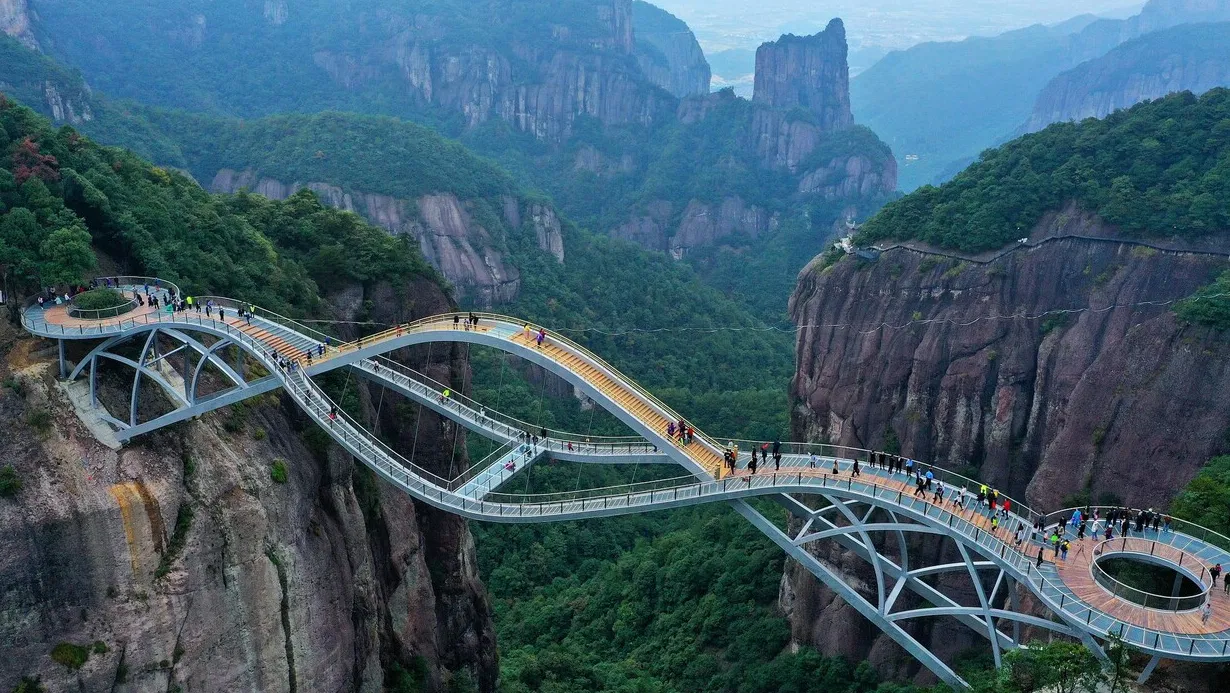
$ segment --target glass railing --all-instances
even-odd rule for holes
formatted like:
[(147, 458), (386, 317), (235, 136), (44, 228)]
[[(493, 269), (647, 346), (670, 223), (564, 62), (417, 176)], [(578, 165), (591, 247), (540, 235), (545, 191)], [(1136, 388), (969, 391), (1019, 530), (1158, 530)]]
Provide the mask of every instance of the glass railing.
[[(766, 471), (753, 479), (743, 475), (710, 481), (696, 481), (695, 477), (682, 477), (603, 488), (553, 494), (503, 494), (477, 500), (452, 494), (448, 488), (456, 480), (446, 479), (401, 457), (332, 403), (300, 370), (291, 373), (281, 372), (281, 379), (298, 403), (331, 434), (362, 459), (419, 496), (473, 515), (497, 518), (514, 514), (527, 517), (566, 514), (580, 516), (614, 508), (669, 507), (671, 502), (689, 498), (701, 503), (706, 496), (841, 489), (892, 502), (917, 512), (932, 523), (940, 523), (981, 547), (982, 553), (1000, 558), (1025, 575), (1031, 587), (1071, 622), (1082, 621), (1094, 631), (1123, 633), (1130, 643), (1146, 648), (1191, 656), (1226, 656), (1230, 640), (1170, 633), (1124, 621), (1084, 603), (1059, 579), (1036, 566), (1032, 543), (1025, 551), (1010, 541), (1012, 520), (1030, 526), (1036, 519), (1065, 518), (1075, 508), (1042, 515), (1011, 499), (1010, 521), (995, 533), (971, 520), (986, 518), (972, 508), (957, 514), (943, 504), (935, 504), (883, 483), (897, 479), (867, 462), (870, 450), (821, 444), (782, 443), (788, 469), (780, 474)], [(225, 332), (248, 347), (267, 368), (278, 370), (263, 351), (268, 346), (243, 331), (199, 314), (159, 312), (92, 328), (89, 334), (114, 333), (138, 325), (167, 321), (208, 326)], [(1164, 542), (1171, 545), (1197, 537), (1207, 545), (1230, 546), (1228, 538), (1204, 528), (1175, 521)], [(566, 339), (552, 336), (589, 357), (672, 418), (675, 413), (598, 358)], [(951, 488), (977, 489), (982, 483), (938, 467), (923, 467)], [(824, 469), (811, 470), (809, 455), (841, 459), (845, 478), (831, 478)], [(451, 315), (431, 317), (389, 330), (390, 335), (452, 323)], [(865, 471), (857, 482), (848, 475), (851, 459), (860, 459)], [(489, 314), (480, 314), (480, 320), (499, 320), (517, 330), (517, 324)], [(360, 348), (357, 342), (336, 347), (338, 352)], [(382, 339), (379, 334), (361, 340), (368, 345)], [(268, 319), (272, 313), (264, 310), (257, 315)], [(504, 503), (500, 499), (516, 499), (517, 503)], [(723, 447), (705, 437), (719, 451)], [(1179, 531), (1179, 527), (1192, 530), (1194, 534)], [(754, 441), (740, 441), (741, 447)]]
[[(1149, 609), (1169, 611), (1189, 611), (1199, 609), (1209, 598), (1210, 586), (1203, 583), (1205, 570), (1198, 560), (1179, 552), (1179, 559), (1175, 564), (1181, 566), (1184, 558), (1200, 568), (1200, 592), (1189, 595), (1167, 595), (1151, 593), (1123, 582), (1108, 573), (1103, 565), (1102, 561), (1121, 557), (1125, 560), (1131, 560), (1132, 553), (1145, 553), (1142, 546), (1142, 551), (1135, 551), (1128, 548), (1128, 537), (1101, 542), (1095, 552), (1099, 557), (1092, 562), (1091, 570), (1096, 582), (1105, 589), (1118, 597)], [(1148, 553), (1152, 556), (1157, 547), (1157, 542), (1146, 542), (1152, 545)], [(1188, 577), (1184, 574), (1184, 580), (1189, 581)]]

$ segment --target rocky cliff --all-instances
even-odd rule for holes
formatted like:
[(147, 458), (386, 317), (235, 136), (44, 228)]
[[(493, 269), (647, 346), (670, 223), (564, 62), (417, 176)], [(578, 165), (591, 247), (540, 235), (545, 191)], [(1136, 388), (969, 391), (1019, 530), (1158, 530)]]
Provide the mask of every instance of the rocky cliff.
[[(536, 16), (520, 25), (511, 20), (520, 16), (521, 8), (481, 18), (505, 34), (499, 41), (472, 43), (465, 27), (454, 26), (459, 19), (453, 13), (400, 15), (396, 10), (376, 20), (369, 33), (382, 37), (367, 46), (317, 49), (312, 60), (343, 88), (350, 90), (370, 90), (394, 73), (422, 103), (462, 114), (469, 128), (498, 118), (545, 141), (557, 142), (569, 138), (575, 118), (588, 115), (607, 125), (652, 125), (668, 114), (673, 105), (667, 96), (657, 91), (627, 56), (635, 51), (632, 0), (575, 0), (550, 17)], [(679, 69), (686, 73), (690, 66), (667, 65), (667, 74), (657, 75), (671, 84)]]
[[(738, 191), (756, 187), (733, 184), (707, 186), (703, 198), (650, 200), (611, 230), (611, 234), (650, 249), (668, 251), (678, 260), (696, 247), (752, 241), (773, 232), (790, 209), (806, 199), (848, 200), (847, 215), (859, 216), (896, 189), (898, 168), (890, 150), (868, 129), (851, 126), (844, 27), (836, 18), (823, 33), (807, 38), (788, 36), (762, 46), (757, 67), (758, 83), (766, 85), (750, 103), (729, 90), (683, 99), (674, 114), (680, 131), (669, 156), (696, 159), (649, 164), (671, 170), (737, 169), (774, 181), (775, 195), (751, 199)], [(578, 151), (575, 168), (613, 177), (626, 171), (591, 148)], [(716, 160), (702, 158), (715, 140), (722, 143), (723, 156)]]
[[(977, 469), (983, 479), (1040, 507), (1055, 507), (1066, 497), (1086, 490), (1096, 499), (1109, 493), (1136, 507), (1163, 506), (1208, 458), (1225, 450), (1224, 423), (1230, 412), (1230, 399), (1222, 393), (1230, 344), (1206, 329), (1183, 325), (1165, 305), (1137, 305), (1146, 301), (1165, 302), (1191, 295), (1225, 264), (1217, 253), (1161, 250), (1117, 241), (1098, 219), (1072, 208), (1046, 216), (1030, 237), (1047, 241), (1023, 245), (993, 260), (962, 260), (906, 248), (890, 249), (871, 262), (850, 257), (828, 268), (815, 261), (802, 275), (790, 308), (799, 326), (797, 374), (792, 388), (796, 434), (877, 448), (895, 437), (906, 454), (951, 468)], [(1112, 240), (1061, 238), (1068, 235), (1103, 236)], [(1043, 317), (1028, 319), (994, 318), (1016, 314)]]
[(1039, 94), (1029, 120), (1021, 129), (1025, 132), (1035, 132), (1052, 123), (1103, 117), (1114, 111), (1180, 91), (1189, 91), (1200, 94), (1214, 87), (1230, 85), (1230, 23), (1184, 25), (1151, 33), (1123, 44), (1101, 57), (1086, 62), (1054, 78)]
[[(829, 266), (819, 259), (803, 271), (790, 305), (799, 328), (796, 372), (791, 391), (794, 436), (881, 449), (898, 445), (905, 455), (977, 476), (1038, 508), (1058, 508), (1075, 498), (1163, 508), (1211, 456), (1227, 452), (1226, 422), (1230, 416), (1230, 343), (1223, 334), (1179, 322), (1166, 302), (1186, 297), (1224, 269), (1224, 248), (1200, 248), (1190, 253), (1122, 242), (1097, 219), (1073, 207), (1047, 216), (1030, 235), (1031, 241), (998, 254), (962, 259), (917, 246), (888, 249), (872, 260), (849, 256)], [(896, 672), (895, 647), (868, 627), (796, 565), (783, 580), (782, 599), (790, 608), (795, 639), (858, 657), (870, 654), (882, 671)], [(840, 567), (847, 559), (838, 552), (821, 556)], [(935, 644), (952, 645), (945, 634)]]
[(833, 19), (823, 32), (805, 38), (787, 34), (776, 41), (761, 45), (757, 51), (753, 102), (776, 109), (802, 108), (815, 116), (815, 124), (824, 132), (847, 127), (853, 123), (850, 105), (847, 48), (844, 25), (840, 19)]
[(451, 193), (429, 194), (410, 201), (387, 195), (346, 191), (335, 185), (320, 182), (286, 183), (251, 170), (221, 169), (208, 186), (212, 192), (232, 193), (244, 189), (274, 199), (285, 199), (302, 188), (311, 189), (329, 206), (354, 212), (392, 233), (409, 235), (418, 241), (426, 259), (455, 286), (457, 300), (484, 307), (510, 302), (516, 298), (520, 289), (520, 272), (507, 258), (505, 235), (509, 230), (521, 231), (523, 220), (537, 240), (539, 247), (564, 262), (564, 250), (561, 225), (553, 209), (543, 203), (529, 203), (507, 195), (499, 201), (506, 227), (490, 228), (499, 218), (479, 222), (474, 215), (474, 205), (481, 202), (463, 201)]
[(711, 70), (700, 46), (688, 25), (668, 12), (646, 2), (636, 0), (633, 4), (633, 17), (636, 41), (636, 55), (640, 69), (651, 82), (680, 98), (707, 94), (710, 88)]
[[(37, 677), (49, 691), (108, 691), (225, 690), (248, 691), (381, 690), (395, 670), (409, 684), (436, 691), (471, 681), (481, 690), (493, 690), (497, 671), (490, 608), (474, 566), (473, 543), (464, 522), (417, 504), (387, 486), (317, 434), (290, 403), (273, 394), (149, 436), (117, 450), (98, 441), (75, 414), (65, 390), (53, 380), (52, 350), (5, 327), (4, 387), (0, 402), (9, 430), (1, 443), (5, 463), (14, 465), (23, 487), (14, 498), (0, 498), (0, 645), (0, 688), (10, 690), (22, 676)], [(421, 283), (366, 295), (359, 288), (330, 298), (343, 319), (366, 301), (403, 318), (448, 308), (447, 298), (432, 284)], [(450, 425), (427, 412), (417, 427), (412, 413), (391, 422), (389, 402), (370, 408), (372, 421), (395, 439), (417, 428), (419, 461), (446, 470), (455, 449)], [(101, 375), (103, 402), (127, 397), (125, 379), (116, 371)], [(60, 643), (84, 646), (90, 655), (78, 669), (51, 654)], [(433, 376), (457, 378), (465, 364), (437, 350)], [(284, 484), (274, 480), (271, 470), (276, 463), (288, 469)], [(397, 300), (408, 295), (414, 308)]]
[(15, 38), (28, 48), (38, 51), (38, 43), (34, 36), (30, 13), (27, 0), (0, 0), (0, 32)]

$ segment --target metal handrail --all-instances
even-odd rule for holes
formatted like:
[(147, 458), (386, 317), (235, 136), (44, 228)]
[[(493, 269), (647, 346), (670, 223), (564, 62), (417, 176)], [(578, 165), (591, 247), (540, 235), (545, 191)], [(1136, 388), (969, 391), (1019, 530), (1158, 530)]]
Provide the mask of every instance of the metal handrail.
[[(791, 461), (800, 471), (781, 474), (763, 473), (757, 478), (737, 477), (645, 490), (630, 484), (617, 487), (622, 493), (575, 499), (551, 500), (542, 495), (521, 498), (544, 498), (538, 503), (503, 504), (468, 498), (449, 493), (443, 485), (431, 483), (442, 478), (403, 459), (339, 409), (339, 425), (331, 426), (326, 422), (329, 400), (301, 370), (290, 373), (282, 372), (267, 356), (264, 343), (226, 323), (200, 316), (160, 312), (148, 313), (90, 330), (89, 335), (122, 332), (125, 327), (165, 321), (194, 323), (222, 330), (250, 348), (260, 362), (276, 373), (298, 404), (350, 449), (395, 482), (429, 500), (479, 516), (495, 517), (514, 512), (529, 517), (602, 510), (664, 503), (663, 494), (673, 494), (676, 499), (730, 494), (744, 488), (769, 493), (778, 488), (824, 488), (830, 477), (801, 470), (808, 460), (794, 455)], [(1099, 626), (1109, 621), (1108, 632), (1118, 627), (1133, 643), (1178, 654), (1185, 644), (1189, 655), (1226, 656), (1230, 640), (1216, 638), (1185, 636), (1131, 624), (1096, 609), (1070, 594), (1061, 579), (1056, 583), (1034, 567), (1034, 559), (1016, 546), (945, 508), (873, 482), (846, 478), (845, 490), (887, 499), (897, 496), (897, 503), (937, 522), (946, 522), (949, 527), (1021, 573), (1043, 599), (1066, 618), (1092, 625), (1095, 615)], [(1011, 512), (1010, 518), (1025, 524), (1025, 518)], [(1190, 536), (1173, 531), (1170, 537), (1186, 539)], [(842, 465), (848, 469), (852, 461), (842, 460)], [(868, 477), (879, 476), (869, 468)], [(671, 480), (642, 483), (663, 484)], [(29, 321), (23, 313), (23, 326)], [(960, 475), (951, 475), (975, 483)], [(1017, 503), (1017, 509), (1029, 509)], [(1204, 530), (1223, 539), (1222, 535)]]

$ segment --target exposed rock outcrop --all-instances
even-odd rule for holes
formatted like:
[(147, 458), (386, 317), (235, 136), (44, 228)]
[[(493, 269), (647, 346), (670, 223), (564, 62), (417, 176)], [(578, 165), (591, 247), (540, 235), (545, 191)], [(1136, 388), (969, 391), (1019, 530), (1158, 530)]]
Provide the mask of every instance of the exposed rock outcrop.
[(633, 7), (636, 42), (636, 55), (640, 69), (651, 82), (680, 98), (709, 93), (711, 76), (710, 67), (695, 36), (686, 24), (668, 12), (641, 0), (635, 0)]
[[(458, 299), (486, 307), (515, 300), (520, 288), (520, 271), (507, 260), (503, 239), (506, 229), (486, 228), (472, 217), (467, 204), (450, 193), (426, 195), (416, 200), (407, 200), (371, 193), (349, 193), (336, 186), (319, 182), (287, 183), (246, 170), (221, 169), (208, 187), (214, 192), (236, 192), (243, 189), (274, 199), (285, 199), (304, 187), (312, 190), (329, 206), (357, 213), (393, 234), (407, 234), (418, 240), (425, 258), (455, 286)], [(509, 220), (508, 203), (504, 200), (505, 217), (511, 229), (520, 229), (523, 216), (531, 225), (541, 248), (563, 262), (564, 250), (560, 223), (553, 210), (543, 204), (531, 204), (524, 215), (520, 209)]]
[(895, 160), (891, 156), (875, 160), (865, 155), (854, 155), (844, 158), (831, 159), (825, 167), (808, 171), (799, 180), (798, 191), (803, 194), (818, 195), (828, 199), (854, 198), (888, 193), (895, 189), (897, 169)]
[[(814, 264), (802, 273), (790, 310), (800, 326), (797, 372), (793, 386), (795, 435), (879, 447), (890, 433), (900, 440), (905, 454), (952, 468), (977, 467), (983, 479), (1040, 507), (1055, 507), (1066, 496), (1088, 488), (1094, 499), (1109, 493), (1136, 507), (1164, 506), (1209, 457), (1225, 451), (1224, 422), (1229, 415), (1230, 343), (1204, 328), (1183, 325), (1167, 308), (1135, 305), (1144, 301), (1163, 301), (1189, 296), (1225, 265), (1222, 255), (1163, 251), (1111, 241), (1066, 238), (1019, 248), (985, 265), (902, 249), (889, 250), (868, 266), (853, 256), (827, 269)], [(1098, 220), (1073, 208), (1047, 216), (1035, 231), (1034, 238), (1070, 235), (1113, 236)], [(989, 316), (1086, 308), (1097, 310), (1050, 314), (1038, 319), (993, 319)], [(899, 329), (878, 328), (881, 324), (906, 325), (915, 320), (935, 320)], [(844, 330), (817, 325), (849, 325)]]
[(647, 249), (669, 252), (675, 259), (680, 259), (694, 248), (713, 245), (740, 235), (744, 241), (756, 239), (777, 229), (779, 217), (759, 206), (747, 205), (739, 196), (732, 196), (712, 204), (693, 199), (676, 218), (672, 204), (664, 199), (649, 203), (642, 212), (612, 230), (611, 236), (636, 243)]
[(28, 0), (0, 0), (0, 31), (15, 38), (28, 48), (39, 51), (39, 45), (34, 36), (28, 4)]
[(670, 240), (669, 253), (678, 260), (686, 255), (688, 251), (696, 247), (713, 245), (720, 241), (737, 234), (751, 240), (776, 229), (778, 217), (759, 207), (746, 205), (740, 197), (727, 197), (718, 205), (706, 204), (693, 200), (684, 211), (676, 233)]
[(1152, 33), (1123, 44), (1101, 57), (1086, 62), (1054, 78), (1037, 97), (1031, 117), (1021, 130), (1034, 133), (1052, 123), (1102, 117), (1146, 100), (1159, 98), (1171, 93), (1186, 90), (1198, 95), (1214, 87), (1230, 85), (1230, 21), (1211, 24), (1184, 25)]
[(49, 81), (44, 83), (44, 92), (47, 111), (54, 122), (79, 125), (94, 120), (94, 115), (90, 103), (88, 90), (84, 90), (76, 94), (65, 96), (58, 85)]
[[(1136, 507), (1164, 507), (1209, 458), (1230, 449), (1224, 430), (1230, 411), (1230, 340), (1210, 329), (1182, 324), (1168, 307), (1141, 303), (1187, 297), (1225, 267), (1225, 247), (1182, 253), (1120, 242), (1098, 219), (1073, 207), (1048, 215), (1033, 231), (1031, 243), (967, 260), (930, 253), (922, 245), (889, 249), (873, 261), (850, 256), (826, 268), (818, 260), (802, 272), (790, 309), (799, 330), (796, 375), (791, 388), (795, 437), (883, 449), (888, 439), (900, 440), (902, 453), (952, 469), (967, 470), (1036, 508), (1059, 508), (1065, 498), (1086, 491), (1094, 502), (1120, 501)], [(790, 564), (780, 594), (789, 607), (794, 640), (870, 661), (884, 674), (902, 675), (897, 647), (865, 623), (799, 566)], [(961, 646), (962, 627), (914, 634), (943, 653)], [(858, 582), (861, 568), (839, 549), (819, 547), (821, 558)], [(996, 318), (1018, 313), (1038, 318)]]
[(757, 51), (753, 102), (776, 109), (802, 108), (814, 114), (817, 126), (824, 132), (847, 127), (853, 123), (849, 93), (848, 52), (843, 22), (839, 19), (832, 19), (824, 31), (810, 37), (783, 36), (777, 41), (761, 45)]
[[(0, 688), (10, 690), (22, 676), (38, 676), (49, 691), (172, 690), (262, 691), (381, 690), (393, 664), (423, 677), (424, 690), (444, 690), (455, 677), (470, 679), (483, 691), (493, 691), (497, 674), (490, 607), (474, 566), (473, 543), (463, 520), (442, 517), (379, 481), (336, 447), (306, 442), (310, 424), (276, 394), (259, 398), (243, 411), (223, 411), (147, 437), (116, 451), (97, 442), (83, 426), (52, 377), (52, 364), (27, 355), (33, 340), (22, 340), (8, 354), (0, 368), (22, 385), (0, 392), (0, 410), (10, 425), (0, 447), (23, 483), (18, 496), (0, 499), (0, 616)], [(422, 422), (384, 421), (394, 437), (418, 429), (417, 462), (447, 469), (454, 446), (450, 426), (425, 410)], [(408, 318), (448, 308), (446, 297), (430, 282), (365, 297)], [(93, 651), (78, 671), (49, 657), (58, 643), (82, 644)], [(446, 380), (464, 364), (438, 349), (432, 376)], [(102, 373), (103, 398), (122, 396), (123, 383)], [(270, 469), (279, 460), (289, 470), (284, 484), (273, 480)], [(397, 295), (409, 294), (414, 305), (398, 303)], [(11, 327), (3, 340), (13, 345)]]
[(611, 236), (635, 243), (647, 249), (664, 251), (669, 247), (667, 242), (672, 222), (673, 206), (669, 201), (658, 200), (648, 204), (642, 213), (634, 216), (611, 231)]
[(588, 115), (607, 125), (650, 125), (667, 116), (674, 107), (672, 99), (652, 85), (627, 56), (635, 51), (632, 0), (573, 1), (567, 8), (584, 27), (552, 22), (544, 35), (517, 35), (507, 51), (492, 44), (469, 44), (457, 41), (458, 31), (451, 24), (458, 18), (425, 14), (403, 15), (394, 10), (372, 22), (370, 30), (376, 40), (353, 50), (326, 49), (315, 52), (312, 60), (340, 85), (349, 90), (371, 89), (390, 76), (403, 81), (422, 103), (461, 113), (471, 128), (497, 117), (545, 141), (557, 142), (569, 138), (575, 118)]

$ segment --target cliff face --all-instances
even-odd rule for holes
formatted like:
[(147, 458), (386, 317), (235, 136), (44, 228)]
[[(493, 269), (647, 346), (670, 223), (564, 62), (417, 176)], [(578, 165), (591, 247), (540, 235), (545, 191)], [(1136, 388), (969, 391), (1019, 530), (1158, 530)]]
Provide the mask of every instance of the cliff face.
[(1230, 22), (1184, 25), (1152, 33), (1121, 45), (1100, 58), (1088, 61), (1054, 78), (1037, 97), (1031, 117), (1022, 130), (1035, 133), (1051, 123), (1104, 117), (1114, 111), (1175, 92), (1188, 90), (1198, 95), (1212, 88), (1230, 84)]
[[(38, 676), (50, 691), (163, 691), (171, 689), (257, 691), (380, 690), (394, 663), (422, 677), (424, 690), (442, 690), (457, 676), (473, 680), (481, 690), (494, 690), (496, 671), (493, 628), (485, 592), (475, 572), (472, 540), (463, 521), (440, 516), (388, 487), (335, 447), (307, 443), (312, 425), (275, 394), (147, 437), (118, 450), (102, 445), (84, 426), (53, 376), (53, 351), (27, 338), (17, 342), (8, 326), (3, 339), (10, 347), (1, 367), (15, 385), (0, 393), (0, 409), (11, 426), (0, 447), (24, 484), (16, 498), (0, 499), (0, 596), (0, 688), (11, 689), (21, 676)], [(426, 412), (418, 431), (418, 459), (438, 468), (449, 467), (453, 436), (446, 423)], [(447, 298), (433, 285), (423, 282), (403, 288), (414, 300), (413, 312), (403, 307), (388, 287), (372, 296), (349, 292), (382, 308), (419, 314), (448, 308)], [(55, 662), (48, 654), (61, 642), (98, 647), (78, 671)], [(100, 378), (104, 401), (126, 398), (125, 381), (106, 373)], [(462, 363), (438, 352), (434, 377), (455, 377)], [(285, 483), (274, 483), (269, 470), (278, 459), (290, 470)], [(400, 421), (393, 434), (416, 425)]]
[(637, 61), (641, 71), (651, 82), (680, 98), (707, 94), (710, 88), (711, 72), (702, 50), (694, 35), (685, 23), (669, 13), (646, 2), (636, 0), (633, 4), (633, 19), (635, 27)]
[[(903, 454), (972, 474), (1037, 508), (1058, 509), (1065, 498), (1084, 492), (1095, 502), (1123, 502), (1136, 507), (1164, 507), (1211, 456), (1226, 452), (1225, 422), (1230, 414), (1230, 342), (1222, 335), (1180, 323), (1165, 305), (1138, 305), (1145, 301), (1167, 301), (1188, 296), (1224, 268), (1224, 254), (1165, 251), (1117, 242), (1049, 237), (1113, 235), (1096, 219), (1073, 208), (1046, 217), (1031, 235), (1032, 243), (1011, 249), (997, 259), (959, 260), (904, 248), (886, 250), (874, 262), (850, 256), (827, 268), (815, 262), (802, 272), (790, 309), (799, 327), (796, 375), (791, 388), (795, 437), (883, 449), (890, 437), (899, 440)], [(782, 601), (789, 607), (795, 639), (856, 657), (869, 656), (881, 671), (896, 673), (895, 646), (869, 628), (803, 570), (792, 565), (783, 580)], [(1042, 313), (1087, 306), (1093, 310), (1028, 319), (994, 319), (989, 316)], [(820, 546), (823, 558), (858, 575), (840, 551)], [(934, 643), (943, 649), (953, 643), (941, 630)]]
[[(418, 241), (426, 259), (456, 287), (458, 300), (485, 307), (514, 301), (520, 291), (520, 271), (507, 260), (503, 239), (506, 229), (485, 227), (471, 214), (471, 205), (448, 193), (425, 195), (415, 200), (405, 200), (379, 194), (346, 192), (334, 185), (319, 182), (287, 183), (248, 170), (241, 172), (223, 168), (214, 177), (209, 187), (212, 192), (232, 193), (244, 189), (274, 199), (285, 199), (304, 188), (312, 190), (329, 206), (354, 212), (392, 233), (410, 235)], [(521, 230), (523, 220), (528, 222), (541, 248), (563, 262), (564, 249), (560, 222), (552, 209), (543, 204), (527, 203), (507, 195), (501, 202), (508, 229)]]
[(0, 0), (0, 32), (15, 38), (28, 48), (38, 51), (39, 47), (33, 33), (31, 19), (27, 0)]
[(779, 221), (778, 215), (772, 214), (761, 207), (746, 204), (740, 197), (731, 196), (716, 204), (707, 204), (693, 199), (676, 219), (671, 203), (667, 201), (657, 201), (648, 205), (644, 213), (629, 220), (612, 231), (612, 236), (637, 243), (648, 249), (670, 252), (675, 259), (682, 259), (692, 248), (713, 245), (737, 235), (747, 239), (755, 239), (776, 229)]
[[(501, 16), (487, 18), (508, 34), (498, 42), (468, 44), (465, 32), (451, 25), (453, 17), (419, 14), (399, 16), (394, 12), (371, 17), (372, 27), (363, 33), (385, 35), (379, 42), (356, 49), (317, 49), (312, 58), (340, 86), (349, 90), (372, 89), (393, 71), (423, 103), (461, 113), (470, 128), (498, 118), (542, 140), (557, 142), (568, 138), (577, 116), (592, 116), (607, 125), (652, 125), (674, 108), (668, 97), (657, 92), (626, 57), (634, 52), (632, 0), (600, 0), (569, 3), (575, 14), (551, 18), (548, 26), (535, 24), (527, 35), (521, 27), (500, 25)], [(673, 82), (677, 71), (687, 71), (691, 66), (669, 66), (665, 78)]]
[[(1190, 295), (1222, 267), (1218, 255), (1160, 251), (1108, 241), (1063, 239), (1017, 249), (987, 264), (949, 260), (905, 249), (889, 250), (869, 266), (851, 257), (825, 270), (813, 264), (802, 275), (790, 309), (800, 327), (797, 374), (792, 388), (796, 434), (865, 446), (882, 446), (890, 432), (900, 440), (905, 454), (951, 468), (979, 467), (981, 478), (1040, 507), (1056, 507), (1064, 497), (1088, 488), (1093, 498), (1112, 493), (1135, 507), (1164, 506), (1209, 457), (1224, 451), (1224, 422), (1230, 408), (1223, 386), (1230, 374), (1223, 357), (1230, 353), (1230, 344), (1208, 331), (1180, 324), (1167, 307), (1127, 306), (1142, 301), (1165, 301)], [(1034, 238), (1072, 234), (1110, 236), (1097, 219), (1071, 209), (1048, 216), (1034, 232)], [(1031, 320), (984, 319), (969, 326), (954, 326), (984, 316), (1039, 313), (1084, 306), (1096, 310)], [(901, 325), (920, 320), (938, 320), (897, 329), (876, 329), (880, 324)]]
[(853, 123), (850, 106), (847, 49), (844, 26), (840, 19), (833, 19), (823, 32), (809, 37), (784, 36), (777, 41), (764, 44), (757, 49), (753, 102), (773, 108), (787, 110), (798, 107), (815, 114), (817, 124), (823, 132), (847, 127)]
[[(847, 215), (858, 216), (860, 205), (892, 193), (897, 185), (897, 166), (890, 150), (869, 131), (851, 127), (844, 27), (836, 18), (823, 33), (803, 39), (791, 36), (763, 45), (758, 53), (757, 83), (764, 85), (750, 104), (729, 90), (682, 99), (675, 116), (681, 128), (703, 134), (699, 142), (721, 138), (737, 147), (736, 161), (688, 162), (689, 166), (742, 166), (763, 175), (784, 177), (796, 194), (790, 199), (747, 200), (733, 193), (705, 200), (652, 200), (627, 220), (611, 229), (611, 235), (682, 258), (693, 248), (729, 242), (753, 240), (775, 231), (788, 204), (815, 197), (830, 200), (848, 200)], [(579, 150), (575, 167), (611, 177), (626, 171), (591, 149)]]

